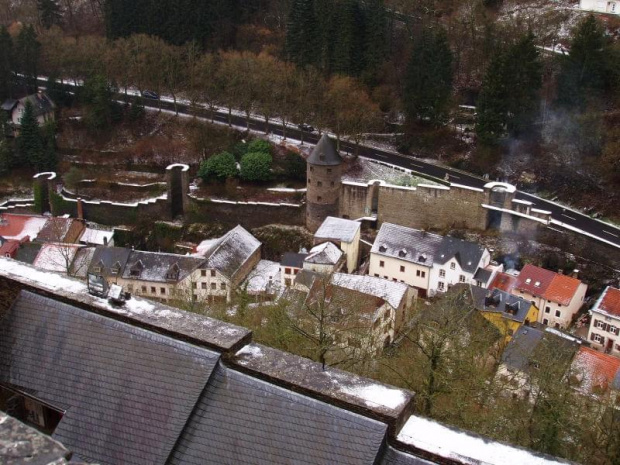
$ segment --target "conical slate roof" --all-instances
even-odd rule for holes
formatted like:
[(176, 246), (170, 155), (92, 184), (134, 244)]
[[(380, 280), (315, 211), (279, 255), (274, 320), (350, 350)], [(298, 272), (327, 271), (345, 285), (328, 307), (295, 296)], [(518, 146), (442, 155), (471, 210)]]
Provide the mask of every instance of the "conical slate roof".
[(308, 158), (307, 162), (312, 165), (333, 166), (340, 165), (343, 161), (337, 151), (333, 141), (325, 134), (321, 138)]

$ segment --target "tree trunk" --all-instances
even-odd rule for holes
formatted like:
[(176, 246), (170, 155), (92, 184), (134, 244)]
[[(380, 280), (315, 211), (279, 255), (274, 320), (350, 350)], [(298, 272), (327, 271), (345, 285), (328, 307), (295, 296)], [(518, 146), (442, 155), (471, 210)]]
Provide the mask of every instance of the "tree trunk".
[(229, 127), (232, 127), (232, 110), (230, 106), (228, 109), (228, 119)]
[(286, 130), (286, 122), (283, 118), (282, 123), (282, 128), (283, 136), (283, 140), (285, 140), (287, 139)]
[[(172, 94), (174, 103), (175, 115), (178, 116), (179, 114), (177, 103), (177, 99), (175, 94), (173, 92)], [(160, 98), (160, 103), (161, 101), (161, 96)]]
[(212, 125), (214, 123), (215, 115), (215, 107), (213, 105), (210, 107), (211, 111), (211, 121)]
[(265, 121), (265, 134), (269, 134), (269, 118), (266, 114), (264, 117)]
[(246, 111), (246, 129), (248, 132), (249, 134), (250, 128), (250, 111)]

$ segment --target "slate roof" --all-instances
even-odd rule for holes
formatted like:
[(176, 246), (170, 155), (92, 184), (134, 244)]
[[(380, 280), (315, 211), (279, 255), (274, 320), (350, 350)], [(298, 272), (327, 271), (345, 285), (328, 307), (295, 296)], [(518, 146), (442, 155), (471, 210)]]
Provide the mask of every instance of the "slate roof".
[(90, 245), (106, 245), (112, 240), (114, 233), (113, 231), (102, 230), (90, 228), (85, 228), (83, 233), (79, 240), (82, 244), (83, 243)]
[(309, 289), (311, 288), (313, 284), (315, 279), (319, 278), (321, 275), (315, 272), (308, 270), (302, 269), (295, 277), (295, 283), (303, 286)]
[(221, 238), (214, 247), (209, 250), (206, 256), (206, 260), (200, 268), (215, 269), (229, 279), (233, 280), (239, 270), (261, 246), (261, 243), (251, 234), (241, 226), (238, 225)]
[[(123, 279), (129, 279), (150, 282), (180, 282), (188, 276), (204, 262), (204, 259), (195, 257), (167, 253), (139, 251), (131, 250), (122, 274)], [(178, 270), (178, 275), (171, 279), (167, 274), (173, 270)]]
[(463, 270), (469, 273), (474, 273), (478, 267), (484, 252), (485, 248), (475, 243), (447, 236), (444, 236), (435, 254), (434, 260), (439, 264), (443, 264), (454, 258), (455, 258)]
[(19, 103), (25, 105), (28, 101), (32, 104), (34, 112), (35, 117), (43, 115), (53, 111), (56, 107), (53, 101), (49, 97), (46, 93), (40, 92), (39, 93), (26, 96), (19, 100)]
[(521, 326), (515, 333), (513, 337), (506, 347), (501, 358), (502, 362), (510, 368), (520, 371), (524, 371), (528, 368), (530, 360), (536, 348), (545, 334), (544, 330), (535, 327), (527, 326)]
[(345, 253), (331, 242), (326, 242), (312, 248), (304, 261), (307, 263), (327, 265), (336, 265)]
[(19, 248), (15, 257), (15, 260), (30, 264), (33, 264), (37, 256), (43, 245), (39, 243), (26, 242), (26, 243), (21, 244)]
[(306, 162), (312, 165), (327, 166), (336, 166), (342, 164), (343, 160), (339, 154), (333, 141), (330, 137), (325, 134), (323, 135), (311, 153)]
[(431, 462), (415, 456), (396, 450), (389, 445), (386, 449), (381, 465), (433, 465), (437, 462)]
[(283, 254), (282, 259), (280, 263), (281, 266), (286, 267), (303, 268), (303, 263), (308, 254), (287, 252)]
[(203, 349), (40, 296), (22, 291), (0, 326), (0, 381), (27, 388), (29, 393), (67, 411), (52, 436), (81, 457), (104, 464), (164, 464), (183, 429), (219, 358), (216, 353)]
[(392, 281), (367, 275), (354, 275), (342, 273), (334, 273), (332, 276), (332, 283), (337, 286), (361, 292), (362, 293), (381, 298), (388, 302), (393, 308), (397, 309), (406, 298), (408, 287), (406, 284)]
[(525, 300), (520, 297), (507, 293), (498, 289), (490, 290), (475, 286), (470, 286), (475, 307), (481, 311), (496, 312), (501, 313), (504, 318), (523, 323), (532, 306), (531, 302)]
[(361, 225), (359, 222), (347, 219), (332, 217), (327, 217), (314, 235), (314, 239), (320, 239), (345, 242), (349, 243), (353, 241), (356, 235), (360, 231)]
[[(130, 254), (131, 250), (126, 248), (116, 247), (108, 247), (101, 246), (96, 247), (87, 272), (98, 274), (105, 276), (121, 275), (124, 269)], [(112, 268), (116, 263), (119, 268), (119, 273), (117, 274), (112, 273)], [(95, 269), (98, 267), (102, 268), (98, 271)]]
[(242, 373), (228, 369), (220, 364), (215, 371), (201, 398), (183, 436), (176, 446), (170, 461), (170, 465), (238, 464), (270, 465), (275, 464), (306, 464), (311, 465), (330, 464), (373, 464), (381, 446), (386, 430), (386, 425), (262, 381)]
[(371, 253), (378, 254), (395, 258), (427, 267), (432, 267), (435, 255), (442, 241), (442, 236), (410, 228), (389, 223), (383, 223), (371, 250)]
[(0, 108), (5, 111), (12, 111), (19, 102), (18, 100), (12, 99), (6, 99), (2, 104)]
[(481, 282), (485, 284), (488, 282), (492, 275), (492, 271), (483, 268), (479, 268), (476, 272), (473, 277), (474, 280)]
[(573, 297), (577, 291), (581, 282), (577, 279), (564, 275), (529, 264), (527, 264), (520, 273), (517, 280), (515, 288), (543, 298), (566, 306), (569, 305)]
[(610, 286), (608, 286), (604, 291), (592, 310), (606, 313), (613, 316), (620, 317), (620, 290)]

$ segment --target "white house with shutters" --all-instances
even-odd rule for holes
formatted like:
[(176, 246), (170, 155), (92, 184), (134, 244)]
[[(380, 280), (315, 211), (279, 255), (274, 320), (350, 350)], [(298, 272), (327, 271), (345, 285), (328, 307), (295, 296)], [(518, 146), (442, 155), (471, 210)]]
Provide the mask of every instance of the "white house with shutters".
[(620, 357), (620, 290), (612, 287), (608, 286), (590, 311), (592, 316), (588, 333), (588, 340), (592, 343), (592, 348)]
[(580, 0), (580, 9), (590, 11), (601, 13), (620, 14), (620, 0)]

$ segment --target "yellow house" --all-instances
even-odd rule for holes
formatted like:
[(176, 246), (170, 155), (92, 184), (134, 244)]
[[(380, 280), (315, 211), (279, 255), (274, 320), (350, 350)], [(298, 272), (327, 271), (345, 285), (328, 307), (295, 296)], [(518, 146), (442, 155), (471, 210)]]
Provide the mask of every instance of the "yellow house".
[(513, 336), (522, 325), (536, 322), (539, 315), (539, 309), (531, 302), (498, 289), (486, 289), (474, 286), (470, 286), (471, 289), (474, 306), (480, 311), (481, 315), (498, 328), (501, 334), (505, 336), (505, 343), (509, 343)]

